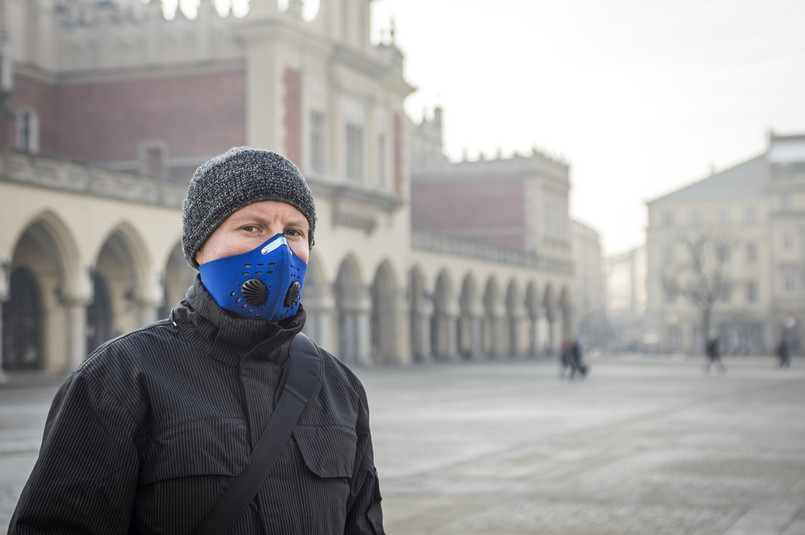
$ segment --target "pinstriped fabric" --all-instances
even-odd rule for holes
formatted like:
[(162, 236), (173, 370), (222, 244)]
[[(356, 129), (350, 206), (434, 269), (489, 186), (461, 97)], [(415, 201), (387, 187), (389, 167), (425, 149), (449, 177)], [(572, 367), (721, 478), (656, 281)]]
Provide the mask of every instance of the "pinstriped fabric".
[[(58, 391), (49, 414), (40, 455), (11, 520), (10, 534), (55, 533), (191, 533), (213, 507), (244, 466), (271, 414), (282, 382), (290, 341), (304, 324), (304, 310), (280, 324), (231, 317), (216, 305), (198, 280), (170, 318), (111, 341), (94, 352)], [(318, 395), (308, 406), (266, 482), (231, 534), (286, 534), (383, 533), (379, 489), (374, 464), (365, 391), (356, 377), (340, 361), (322, 351), (325, 358), (324, 382)]]

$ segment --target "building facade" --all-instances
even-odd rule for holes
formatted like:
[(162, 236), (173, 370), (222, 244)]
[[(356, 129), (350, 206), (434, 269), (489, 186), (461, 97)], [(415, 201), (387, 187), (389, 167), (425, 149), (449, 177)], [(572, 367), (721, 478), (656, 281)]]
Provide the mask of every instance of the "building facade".
[(646, 281), (647, 275), (646, 246), (640, 246), (620, 254), (612, 255), (606, 258), (607, 311), (608, 331), (607, 348), (612, 351), (653, 351), (657, 349), (657, 340), (651, 336), (647, 336), (645, 325), (646, 303)]
[[(418, 129), (403, 112), (403, 100), (414, 89), (403, 77), (403, 55), (393, 42), (370, 43), (370, 0), (322, 0), (315, 17), (302, 17), (302, 2), (292, 0), (284, 11), (272, 0), (252, 0), (245, 16), (218, 13), (211, 2), (203, 0), (193, 21), (180, 14), (167, 21), (157, 1), (0, 0), (2, 35), (2, 118), (0, 124), (0, 293), (3, 370), (31, 369), (60, 374), (77, 366), (98, 343), (166, 315), (196, 276), (181, 257), (181, 204), (188, 181), (199, 164), (233, 146), (250, 144), (286, 154), (306, 176), (318, 204), (317, 242), (308, 267), (303, 298), (308, 317), (305, 331), (348, 363), (406, 363), (418, 360), (528, 356), (553, 345), (572, 328), (572, 262), (569, 249), (521, 250), (500, 242), (481, 249), (460, 237), (412, 227), (412, 169)], [(553, 194), (565, 204), (567, 187)], [(541, 204), (521, 208), (539, 213)]]
[(771, 354), (782, 337), (786, 337), (796, 353), (802, 351), (801, 326), (805, 318), (805, 135), (781, 135), (770, 132), (765, 153), (680, 190), (648, 202), (649, 220), (647, 235), (647, 334), (656, 338), (662, 351), (703, 352), (705, 337), (718, 333), (723, 351), (728, 354)]
[(578, 322), (578, 337), (586, 349), (599, 351), (606, 348), (609, 336), (605, 269), (600, 236), (596, 230), (581, 221), (572, 220), (572, 241), (575, 276), (575, 294), (576, 302), (574, 308), (577, 312)]
[[(412, 227), (415, 237), (434, 234), (454, 244), (461, 244), (464, 250), (476, 250), (479, 257), (500, 254), (509, 256), (509, 260), (542, 272), (542, 280), (511, 281), (502, 289), (501, 282), (492, 278), (481, 281), (485, 316), (510, 316), (503, 322), (486, 322), (483, 331), (490, 340), (504, 340), (508, 343), (485, 342), (479, 345), (488, 353), (555, 353), (563, 339), (578, 336), (578, 319), (573, 314), (577, 307), (574, 295), (573, 277), (578, 275), (573, 266), (573, 239), (571, 222), (568, 216), (569, 165), (534, 149), (531, 154), (450, 162), (442, 152), (442, 109), (435, 108), (432, 119), (423, 118), (412, 132), (411, 187), (411, 209)], [(527, 348), (519, 347), (515, 330), (518, 316), (536, 322)], [(467, 280), (461, 286), (468, 289), (478, 286), (478, 282)], [(507, 297), (502, 301), (493, 297), (504, 292)], [(465, 342), (468, 347), (476, 345)]]

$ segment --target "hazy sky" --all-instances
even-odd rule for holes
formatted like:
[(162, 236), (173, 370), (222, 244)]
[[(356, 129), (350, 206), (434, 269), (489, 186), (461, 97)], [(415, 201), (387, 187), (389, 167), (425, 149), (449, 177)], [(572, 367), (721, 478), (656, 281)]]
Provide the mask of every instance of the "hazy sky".
[[(645, 242), (646, 202), (754, 157), (765, 151), (768, 129), (781, 133), (805, 133), (805, 0), (372, 0), (374, 42), (387, 37), (392, 17), (395, 22), (395, 40), (406, 56), (405, 76), (418, 90), (406, 99), (406, 110), (417, 123), (438, 104), (443, 107), (445, 150), (451, 159), (490, 157), (530, 152), (533, 146), (571, 165), (571, 215), (600, 231), (606, 254), (619, 253)], [(305, 11), (313, 17), (321, 0), (305, 0)], [(214, 0), (223, 4), (245, 7), (245, 0)], [(171, 11), (179, 0), (162, 0)], [(192, 8), (199, 0), (181, 0)], [(278, 0), (283, 9), (289, 0)]]
[(394, 17), (397, 45), (405, 52), (405, 77), (419, 89), (406, 100), (406, 109), (417, 123), (425, 110), (440, 104), (444, 111), (445, 151), (453, 160), (469, 156), (526, 153), (534, 146), (571, 164), (571, 215), (600, 231), (605, 253), (620, 253), (645, 241), (646, 202), (691, 183), (762, 153), (768, 128), (781, 133), (805, 132), (805, 0), (374, 0), (373, 26), (376, 39)]

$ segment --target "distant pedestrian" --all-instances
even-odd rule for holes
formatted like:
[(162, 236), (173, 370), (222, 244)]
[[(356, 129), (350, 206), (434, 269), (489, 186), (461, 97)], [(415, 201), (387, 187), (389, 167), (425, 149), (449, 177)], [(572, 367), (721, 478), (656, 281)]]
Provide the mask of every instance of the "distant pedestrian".
[(588, 367), (583, 361), (583, 355), (581, 345), (578, 340), (566, 340), (562, 342), (561, 357), (561, 363), (560, 378), (566, 377), (572, 380), (578, 374), (583, 378), (587, 376)]
[(783, 336), (778, 346), (777, 351), (777, 355), (780, 361), (779, 368), (790, 368), (790, 349), (787, 338)]
[(719, 371), (721, 373), (726, 373), (726, 368), (721, 360), (720, 349), (720, 339), (717, 333), (707, 341), (706, 348), (707, 361), (705, 365), (705, 372), (709, 373), (711, 366), (715, 366)]

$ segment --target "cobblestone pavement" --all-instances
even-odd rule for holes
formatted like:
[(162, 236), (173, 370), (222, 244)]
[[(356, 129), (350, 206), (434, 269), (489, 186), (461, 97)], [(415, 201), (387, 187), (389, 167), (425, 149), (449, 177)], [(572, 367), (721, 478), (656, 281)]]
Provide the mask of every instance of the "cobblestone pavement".
[[(402, 367), (357, 368), (369, 394), (377, 465), (381, 478), (386, 529), (390, 535), (630, 535), (805, 535), (805, 363), (795, 359), (793, 369), (778, 370), (771, 359), (727, 359), (727, 374), (704, 374), (699, 359), (605, 358), (589, 359), (593, 373), (584, 381), (559, 380), (555, 361), (539, 361), (431, 364)], [(0, 387), (0, 528), (6, 524), (35, 457), (46, 412), (55, 387)]]

